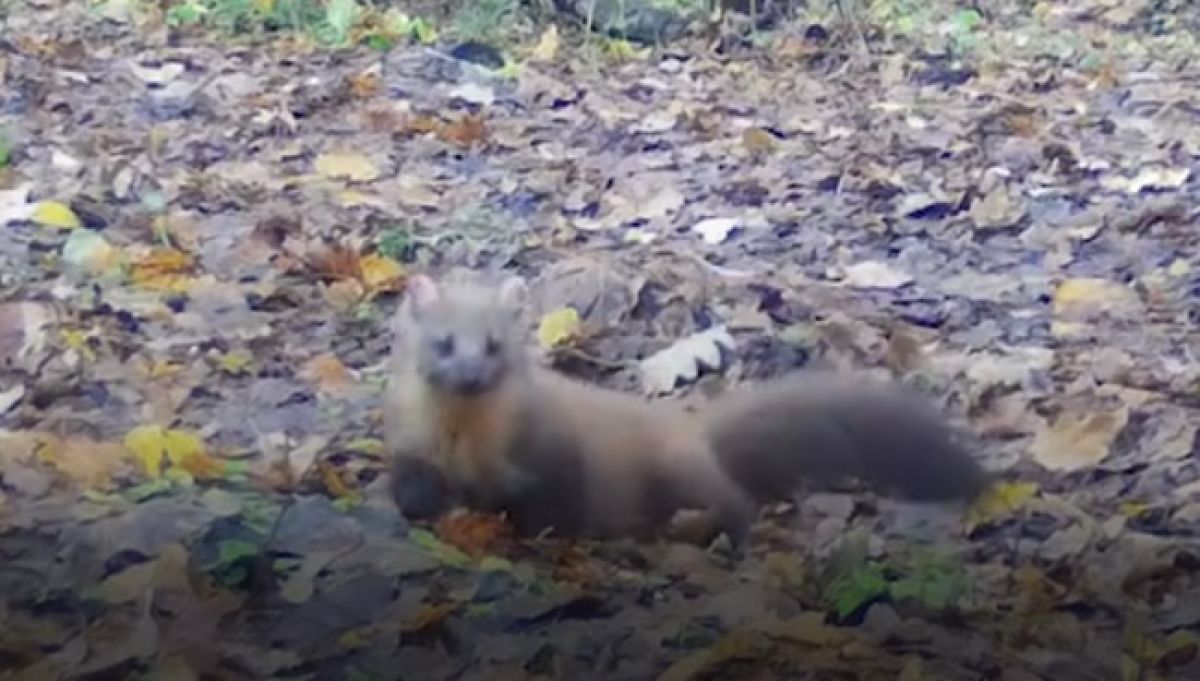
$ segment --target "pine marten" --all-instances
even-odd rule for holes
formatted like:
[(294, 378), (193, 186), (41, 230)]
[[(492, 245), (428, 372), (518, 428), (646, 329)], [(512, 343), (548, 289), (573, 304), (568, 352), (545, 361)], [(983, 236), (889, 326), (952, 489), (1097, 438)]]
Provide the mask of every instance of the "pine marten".
[(825, 482), (850, 476), (919, 500), (967, 500), (987, 486), (987, 473), (952, 440), (950, 428), (928, 409), (900, 391), (856, 385), (845, 377), (804, 372), (716, 399), (697, 414), (675, 404), (591, 386), (535, 365), (527, 354), (521, 317), (525, 294), (524, 282), (514, 277), (491, 287), (481, 281), (437, 282), (424, 275), (411, 276), (393, 327), (393, 369), (384, 402), (385, 442), (393, 458), (392, 490), (401, 513), (410, 520), (432, 519), (459, 504), (478, 510), (505, 513), (519, 533), (536, 534), (551, 529), (558, 534), (595, 537), (642, 536), (659, 531), (678, 509), (702, 510), (735, 543), (741, 542), (761, 503), (787, 499), (804, 481)]

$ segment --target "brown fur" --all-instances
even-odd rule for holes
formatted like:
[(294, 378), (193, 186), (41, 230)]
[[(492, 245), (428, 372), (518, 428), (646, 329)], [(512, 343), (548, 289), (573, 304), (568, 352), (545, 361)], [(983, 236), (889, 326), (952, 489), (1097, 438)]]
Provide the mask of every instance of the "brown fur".
[[(412, 518), (433, 517), (455, 503), (508, 513), (519, 529), (532, 534), (551, 527), (562, 533), (607, 536), (641, 533), (659, 528), (679, 509), (707, 510), (735, 542), (743, 536), (757, 503), (788, 496), (805, 480), (830, 481), (845, 477), (861, 478), (919, 499), (969, 498), (981, 490), (987, 475), (951, 441), (949, 430), (931, 413), (898, 392), (862, 386), (832, 375), (800, 375), (720, 398), (699, 417), (668, 401), (653, 401), (584, 384), (528, 363), (516, 318), (520, 288), (438, 283), (415, 277), (413, 293), (397, 317), (394, 372), (385, 399), (385, 440), (397, 459), (393, 482), (400, 510)], [(475, 374), (490, 376), (487, 389), (466, 394), (437, 383), (425, 364), (453, 360), (431, 359), (425, 345), (438, 342), (449, 329), (469, 343), (474, 336), (498, 339), (501, 345), (493, 363), (474, 360)]]

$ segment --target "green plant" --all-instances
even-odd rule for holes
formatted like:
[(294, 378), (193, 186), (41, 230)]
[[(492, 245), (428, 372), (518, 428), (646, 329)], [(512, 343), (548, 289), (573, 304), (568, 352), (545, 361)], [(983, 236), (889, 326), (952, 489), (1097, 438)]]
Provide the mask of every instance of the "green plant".
[(0, 127), (0, 168), (5, 168), (11, 163), (11, 144), (6, 130)]
[(456, 10), (452, 22), (454, 32), (460, 39), (485, 41), (501, 35), (511, 29), (517, 18), (520, 7), (520, 0), (479, 0), (464, 3)]

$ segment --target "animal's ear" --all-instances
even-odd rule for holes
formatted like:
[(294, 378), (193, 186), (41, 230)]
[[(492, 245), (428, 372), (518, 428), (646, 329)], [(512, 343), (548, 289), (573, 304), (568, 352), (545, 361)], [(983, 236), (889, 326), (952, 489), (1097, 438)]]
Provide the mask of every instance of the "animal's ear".
[(515, 312), (519, 312), (525, 308), (528, 300), (528, 287), (526, 283), (522, 278), (515, 276), (509, 276), (502, 281), (499, 286), (499, 299), (502, 304)]
[(407, 278), (405, 290), (407, 295), (407, 303), (409, 308), (414, 314), (418, 315), (440, 300), (442, 296), (442, 292), (438, 284), (430, 277), (426, 275), (412, 275)]

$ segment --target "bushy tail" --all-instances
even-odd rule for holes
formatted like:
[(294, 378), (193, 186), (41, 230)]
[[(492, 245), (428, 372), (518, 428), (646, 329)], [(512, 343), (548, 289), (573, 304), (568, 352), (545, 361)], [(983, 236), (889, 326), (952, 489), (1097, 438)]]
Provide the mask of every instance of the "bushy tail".
[(990, 475), (955, 441), (952, 429), (918, 396), (896, 389), (855, 382), (848, 377), (821, 373), (800, 373), (759, 387), (732, 393), (715, 401), (707, 415), (706, 426), (724, 470), (761, 503), (788, 499), (806, 482), (822, 486), (846, 478), (856, 478), (886, 492), (917, 501), (966, 501), (975, 498), (990, 483)]

